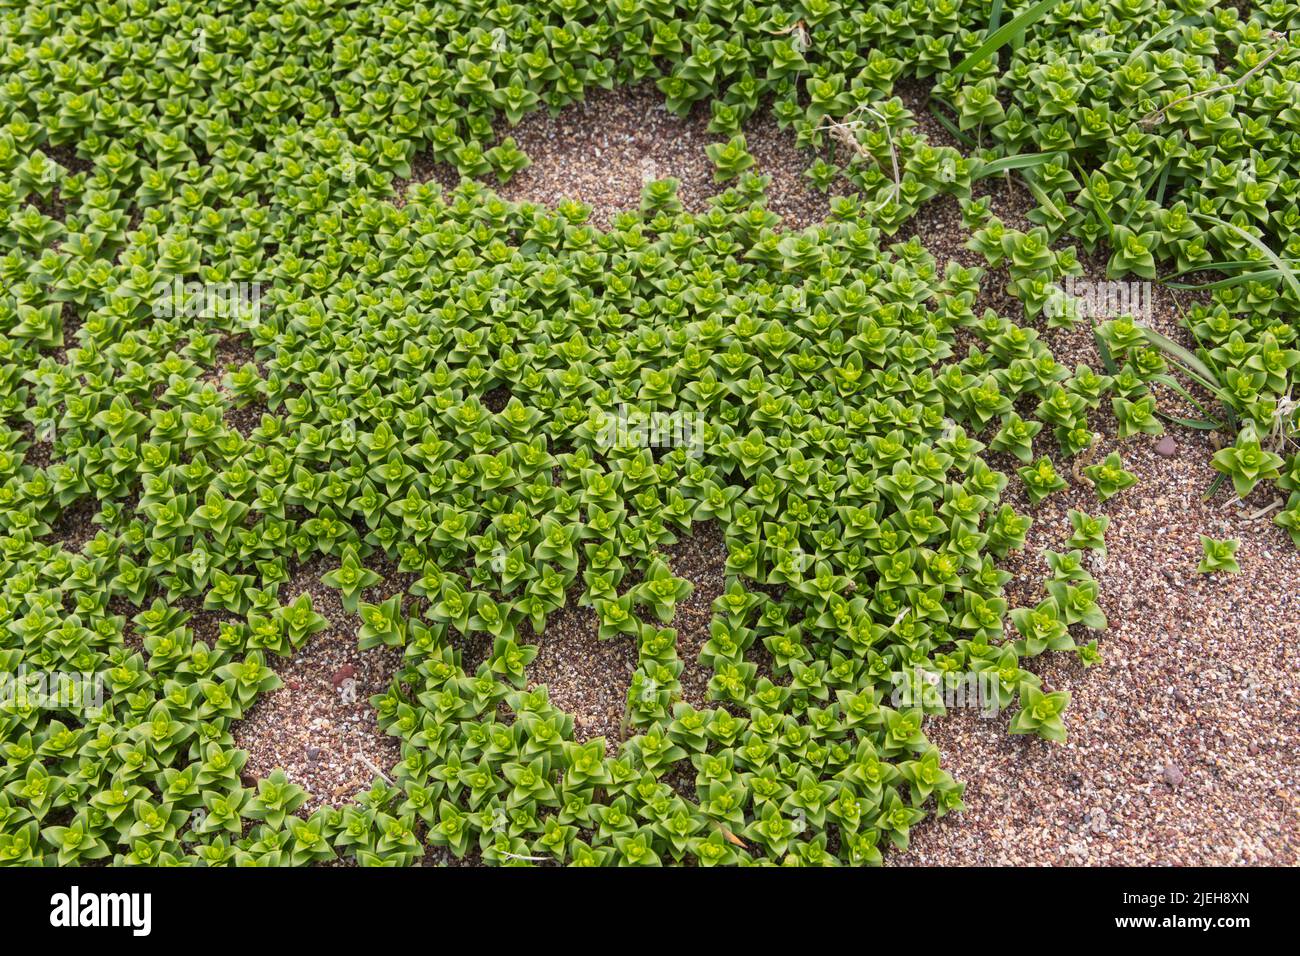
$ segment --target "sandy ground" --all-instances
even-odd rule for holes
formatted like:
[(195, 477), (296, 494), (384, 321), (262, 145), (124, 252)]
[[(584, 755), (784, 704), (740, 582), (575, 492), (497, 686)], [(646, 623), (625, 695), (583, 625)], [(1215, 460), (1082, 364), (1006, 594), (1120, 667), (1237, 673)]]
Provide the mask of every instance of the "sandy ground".
[[(513, 129), (501, 123), (500, 137), (511, 136), (533, 163), (502, 185), (490, 184), (504, 198), (518, 202), (528, 201), (552, 207), (565, 197), (578, 199), (592, 206), (591, 224), (607, 229), (617, 212), (638, 209), (645, 184), (668, 177), (679, 179), (678, 198), (689, 212), (706, 212), (708, 200), (736, 182), (716, 183), (705, 147), (728, 138), (708, 131), (708, 110), (699, 103), (685, 119), (664, 110), (662, 94), (650, 83), (630, 88), (589, 91), (585, 100), (552, 117), (545, 109), (526, 115)], [(824, 220), (829, 213), (829, 195), (814, 191), (803, 175), (813, 160), (795, 146), (793, 132), (781, 129), (766, 111), (744, 126), (747, 148), (756, 161), (751, 170), (772, 178), (768, 188), (768, 208), (782, 217), (785, 228), (801, 229)], [(446, 186), (454, 185), (458, 174), (451, 168), (419, 155), (412, 164), (414, 181), (434, 179)], [(403, 194), (407, 180), (394, 183), (399, 196)]]
[[(575, 718), (574, 737), (581, 742), (604, 736), (608, 753), (615, 754), (621, 741), (636, 733), (624, 723), (627, 694), (638, 661), (637, 641), (627, 635), (604, 641), (598, 640), (598, 621), (592, 609), (576, 605), (576, 590), (568, 605), (549, 618), (543, 634), (534, 640), (540, 651), (527, 670), (529, 689), (546, 684), (551, 702)], [(699, 652), (708, 640), (712, 604), (725, 588), (725, 545), (721, 531), (715, 521), (694, 525), (691, 532), (660, 551), (675, 574), (694, 583), (694, 592), (679, 604), (672, 625), (677, 631), (677, 653), (684, 666), (680, 679), (683, 700), (700, 709), (717, 706), (708, 700), (707, 687), (713, 672), (699, 663)], [(618, 591), (625, 593), (633, 581), (623, 581)]]
[[(259, 698), (240, 721), (235, 722), (231, 731), (240, 747), (250, 752), (244, 773), (253, 778), (265, 777), (276, 768), (283, 769), (291, 780), (308, 791), (309, 799), (298, 812), (305, 816), (321, 805), (343, 805), (369, 786), (378, 774), (388, 774), (400, 758), (400, 740), (380, 731), (369, 697), (387, 692), (401, 664), (401, 649), (385, 647), (360, 652), (355, 639), (360, 620), (343, 608), (340, 593), (322, 584), (319, 577), (338, 563), (318, 559), (306, 565), (281, 587), (279, 600), (287, 606), (305, 592), (311, 596), (314, 609), (328, 620), (329, 627), (313, 636), (288, 659), (269, 654), (267, 662), (283, 680), (283, 686)], [(363, 600), (378, 602), (396, 593), (394, 585), (407, 583), (390, 570), (389, 579), (364, 592)]]

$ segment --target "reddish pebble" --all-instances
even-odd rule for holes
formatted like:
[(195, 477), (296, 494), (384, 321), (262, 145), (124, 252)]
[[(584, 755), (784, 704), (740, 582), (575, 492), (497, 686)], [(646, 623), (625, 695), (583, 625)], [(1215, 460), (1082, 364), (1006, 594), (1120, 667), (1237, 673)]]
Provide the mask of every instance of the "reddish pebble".
[(1164, 768), (1162, 775), (1166, 783), (1172, 788), (1178, 787), (1184, 781), (1184, 773), (1172, 762), (1168, 762)]
[(1164, 435), (1158, 442), (1155, 447), (1156, 453), (1162, 457), (1171, 457), (1175, 455), (1177, 451), (1177, 446), (1173, 438), (1168, 435)]
[(333, 685), (337, 688), (346, 680), (355, 676), (355, 668), (349, 663), (342, 666), (334, 675), (332, 680)]

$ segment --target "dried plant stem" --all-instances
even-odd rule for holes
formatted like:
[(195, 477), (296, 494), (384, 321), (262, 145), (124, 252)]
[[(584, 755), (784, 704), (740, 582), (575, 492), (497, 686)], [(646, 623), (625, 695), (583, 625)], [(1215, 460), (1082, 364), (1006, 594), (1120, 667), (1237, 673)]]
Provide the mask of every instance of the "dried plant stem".
[(1282, 507), (1285, 503), (1282, 498), (1278, 497), (1262, 508), (1252, 513), (1239, 512), (1239, 516), (1242, 520), (1249, 521), (1256, 521), (1261, 519), (1268, 515), (1275, 510)]
[(377, 774), (390, 785), (394, 783), (387, 774), (364, 755), (358, 753), (354, 755), (355, 759), (363, 764)]
[(1086, 485), (1090, 488), (1095, 487), (1093, 480), (1082, 472), (1082, 468), (1089, 464), (1095, 457), (1100, 447), (1101, 435), (1094, 434), (1093, 441), (1072, 464), (1071, 471), (1074, 478), (1081, 483)]
[(741, 848), (748, 849), (748, 844), (736, 835), (727, 827), (719, 823), (713, 825), (722, 833), (724, 838), (730, 843)]
[(364, 778), (357, 777), (353, 777), (337, 787), (333, 790), (332, 795), (336, 797), (343, 795), (353, 788), (362, 784), (365, 782)]
[[(858, 139), (855, 133), (865, 126), (865, 121), (860, 119), (847, 119), (837, 123), (825, 124), (818, 128), (828, 130), (836, 139), (860, 157), (868, 158), (875, 162), (875, 156), (868, 151)], [(879, 120), (884, 130), (890, 154), (894, 186), (894, 202), (898, 201), (901, 195), (901, 178), (897, 152), (888, 120), (882, 114), (865, 104), (860, 104), (849, 116), (862, 111), (867, 112)]]
[(806, 26), (803, 20), (799, 20), (790, 26), (783, 29), (767, 31), (777, 36), (793, 34), (795, 49), (802, 53), (810, 47), (810, 37)]
[(1272, 451), (1280, 454), (1284, 452), (1287, 444), (1300, 446), (1290, 435), (1288, 425), (1290, 421), (1300, 409), (1300, 403), (1290, 395), (1278, 398), (1268, 445)]
[(1269, 54), (1235, 81), (1204, 90), (1191, 93), (1175, 100), (1165, 106), (1146, 115), (1138, 122), (1145, 127), (1152, 127), (1167, 119), (1167, 112), (1175, 106), (1186, 101), (1221, 92), (1240, 89), (1252, 75), (1261, 70), (1285, 49), (1289, 42), (1289, 35), (1270, 30), (1270, 37), (1280, 41)]

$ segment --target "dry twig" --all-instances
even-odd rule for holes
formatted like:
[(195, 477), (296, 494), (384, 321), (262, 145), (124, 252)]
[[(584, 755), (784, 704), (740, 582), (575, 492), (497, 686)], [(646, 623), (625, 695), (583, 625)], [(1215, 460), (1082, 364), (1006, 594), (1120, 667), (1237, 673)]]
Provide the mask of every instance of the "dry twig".
[(365, 756), (357, 752), (354, 756), (356, 760), (362, 763), (383, 779), (391, 786), (393, 783), (392, 779), (382, 770)]
[(1251, 522), (1259, 520), (1268, 515), (1275, 510), (1282, 507), (1285, 503), (1282, 498), (1278, 497), (1267, 505), (1253, 513), (1239, 512), (1239, 518), (1245, 521)]
[(1276, 47), (1258, 63), (1235, 81), (1205, 90), (1191, 93), (1175, 100), (1165, 106), (1146, 115), (1138, 123), (1147, 129), (1155, 126), (1167, 119), (1167, 112), (1175, 106), (1186, 101), (1230, 90), (1237, 90), (1243, 87), (1251, 76), (1261, 70), (1285, 49), (1289, 43), (1289, 35), (1270, 30), (1269, 37), (1280, 41)]
[[(828, 130), (835, 139), (859, 156), (876, 162), (876, 158), (859, 140), (856, 133), (866, 125), (862, 118), (847, 119), (837, 123), (824, 124), (818, 128)], [(879, 120), (884, 130), (890, 154), (894, 186), (894, 202), (898, 201), (901, 194), (901, 178), (897, 152), (888, 120), (881, 114), (866, 104), (861, 104), (852, 111), (849, 116), (862, 111), (866, 111)]]
[(1095, 486), (1093, 480), (1082, 472), (1082, 468), (1091, 463), (1100, 447), (1101, 436), (1094, 433), (1092, 442), (1072, 464), (1071, 472), (1075, 480), (1091, 488)]
[(783, 29), (768, 31), (777, 36), (793, 34), (794, 38), (793, 45), (801, 54), (810, 47), (810, 37), (806, 25), (803, 20), (797, 20), (794, 24)]

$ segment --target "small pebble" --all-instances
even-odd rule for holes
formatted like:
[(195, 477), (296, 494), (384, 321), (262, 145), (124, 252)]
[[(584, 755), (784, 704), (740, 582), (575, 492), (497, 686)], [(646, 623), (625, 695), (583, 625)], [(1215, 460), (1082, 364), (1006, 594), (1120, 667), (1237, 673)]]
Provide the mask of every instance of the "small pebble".
[(1165, 782), (1172, 788), (1176, 788), (1182, 783), (1185, 778), (1183, 773), (1178, 766), (1172, 762), (1167, 762), (1162, 772), (1162, 776)]
[(1168, 458), (1174, 456), (1177, 452), (1177, 446), (1173, 438), (1168, 435), (1164, 435), (1157, 443), (1155, 447), (1156, 453), (1162, 457)]

